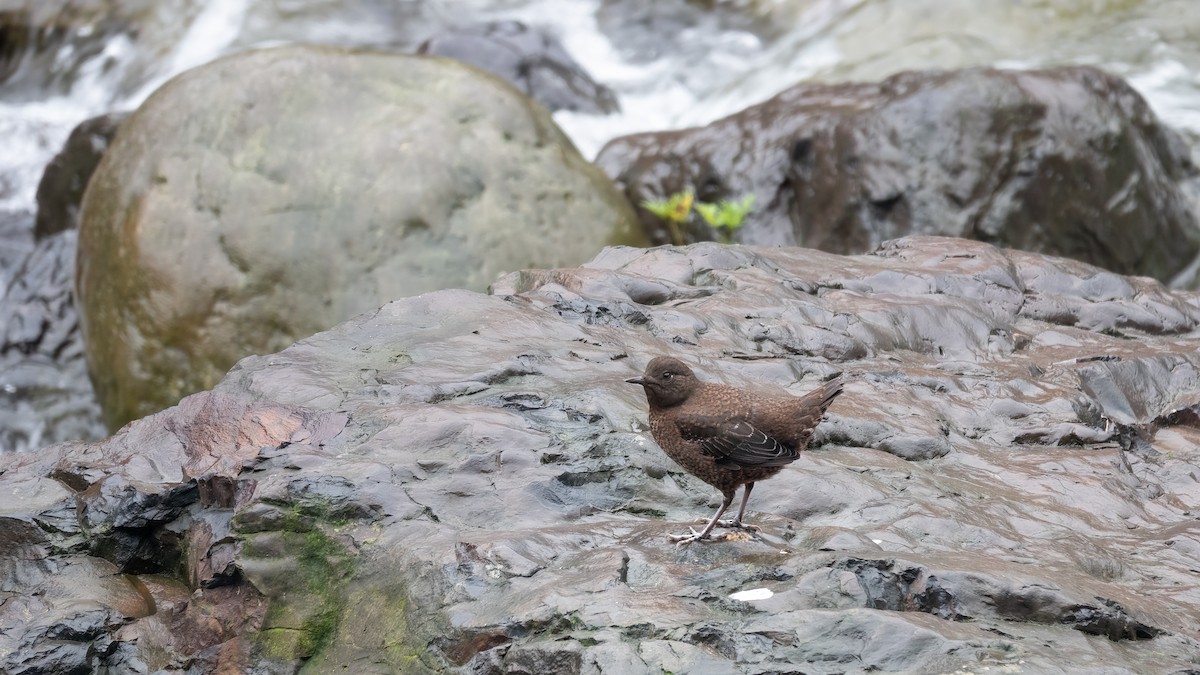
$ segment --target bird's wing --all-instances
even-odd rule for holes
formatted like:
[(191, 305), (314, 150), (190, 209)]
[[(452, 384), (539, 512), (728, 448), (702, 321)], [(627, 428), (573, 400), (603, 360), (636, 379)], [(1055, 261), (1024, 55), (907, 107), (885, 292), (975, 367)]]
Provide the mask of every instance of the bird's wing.
[(720, 463), (727, 466), (760, 467), (783, 466), (795, 460), (799, 453), (776, 438), (755, 427), (748, 420), (702, 415), (684, 415), (676, 418), (676, 423), (683, 438), (697, 443), (703, 452), (718, 459)]

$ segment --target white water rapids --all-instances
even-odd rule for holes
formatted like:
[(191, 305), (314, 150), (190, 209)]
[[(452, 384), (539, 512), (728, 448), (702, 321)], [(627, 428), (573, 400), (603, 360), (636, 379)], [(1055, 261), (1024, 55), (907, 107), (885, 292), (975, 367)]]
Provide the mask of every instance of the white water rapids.
[[(1166, 121), (1200, 138), (1200, 39), (1200, 3), (1192, 1), (1016, 0), (983, 3), (970, 0), (753, 0), (717, 2), (718, 11), (703, 10), (679, 0), (654, 3), (590, 0), (465, 0), (398, 4), (404, 7), (381, 10), (378, 2), (322, 2), (318, 0), (260, 3), (243, 0), (193, 0), (192, 10), (166, 22), (175, 47), (161, 58), (149, 59), (130, 38), (112, 39), (80, 69), (67, 94), (33, 101), (11, 102), (0, 85), (0, 210), (31, 213), (40, 173), (76, 123), (100, 113), (133, 108), (169, 77), (237, 49), (287, 40), (411, 49), (425, 32), (460, 23), (512, 18), (549, 28), (592, 76), (617, 91), (623, 112), (606, 117), (558, 112), (556, 119), (589, 158), (610, 138), (627, 133), (703, 124), (763, 100), (802, 80), (876, 79), (903, 69), (981, 65), (1028, 67), (1058, 63), (1092, 63), (1127, 77)], [(398, 21), (419, 16), (418, 28), (391, 28), (381, 17)], [(130, 62), (150, 60), (139, 81), (130, 82)], [(59, 60), (70, 61), (70, 43)], [(91, 29), (77, 28), (80, 39)]]

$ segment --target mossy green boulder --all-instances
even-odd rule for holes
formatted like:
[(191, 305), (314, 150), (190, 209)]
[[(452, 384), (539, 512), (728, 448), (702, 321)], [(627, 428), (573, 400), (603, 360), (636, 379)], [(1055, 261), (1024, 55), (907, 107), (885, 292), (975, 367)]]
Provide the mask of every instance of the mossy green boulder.
[(630, 206), (599, 170), (582, 158), (545, 110), (499, 79), (455, 62), (427, 57), (292, 46), (237, 54), (192, 70), (167, 83), (130, 117), (95, 172), (82, 207), (77, 283), (90, 371), (109, 426), (114, 427), (176, 403), (182, 396), (212, 387), (237, 360), (249, 354), (268, 353), (399, 297), (450, 287), (483, 290), (502, 272), (523, 268), (572, 266), (587, 260), (608, 243), (643, 244)]

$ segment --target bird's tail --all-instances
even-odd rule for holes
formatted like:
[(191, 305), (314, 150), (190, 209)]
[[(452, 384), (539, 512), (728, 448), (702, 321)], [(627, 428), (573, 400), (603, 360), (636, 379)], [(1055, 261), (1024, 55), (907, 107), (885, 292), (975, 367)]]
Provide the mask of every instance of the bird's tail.
[(820, 409), (823, 415), (836, 397), (843, 393), (844, 382), (843, 377), (839, 376), (827, 382), (819, 389), (812, 392), (812, 396), (821, 396)]

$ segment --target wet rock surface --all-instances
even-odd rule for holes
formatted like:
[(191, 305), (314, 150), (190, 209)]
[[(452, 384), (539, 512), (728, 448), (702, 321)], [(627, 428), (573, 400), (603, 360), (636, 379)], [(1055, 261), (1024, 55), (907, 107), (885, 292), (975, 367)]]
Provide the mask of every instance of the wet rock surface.
[(567, 110), (595, 114), (604, 114), (619, 111), (619, 103), (611, 90), (595, 81), (566, 51), (558, 39), (544, 30), (515, 21), (503, 21), (464, 27), (445, 31), (429, 38), (418, 47), (417, 53), (452, 58), (493, 73), (513, 84), (520, 90), (552, 111)]
[(0, 6), (0, 81), (6, 88), (5, 100), (37, 100), (49, 92), (65, 95), (79, 80), (88, 78), (89, 61), (102, 56), (111, 43), (125, 41), (145, 49), (141, 56), (126, 60), (112, 59), (108, 65), (115, 83), (125, 93), (130, 93), (156, 66), (154, 61), (179, 39), (175, 27), (178, 18), (194, 16), (201, 10), (196, 0), (167, 0), (155, 3), (131, 2), (120, 0), (11, 0)]
[[(6, 290), (0, 300), (0, 452), (21, 452), (68, 440), (103, 438), (107, 434), (88, 374), (74, 296), (79, 209), (86, 185), (125, 115), (116, 113), (92, 118), (79, 124), (44, 172), (38, 190), (38, 212), (31, 222), (23, 223), (20, 236), (31, 240), (28, 247), (13, 246), (18, 238), (0, 230), (0, 252), (0, 269)], [(6, 253), (12, 253), (13, 260), (4, 260)]]
[(16, 270), (4, 296), (0, 300), (0, 447), (7, 451), (25, 451), (68, 440), (101, 438), (107, 435), (88, 375), (78, 317), (73, 300), (74, 273), (77, 233), (72, 229), (41, 238)]
[[(672, 55), (692, 63), (710, 63), (726, 53), (741, 51), (748, 57), (753, 53), (753, 42), (741, 42), (741, 33), (769, 43), (803, 20), (797, 13), (804, 8), (799, 3), (719, 2), (697, 3), (684, 0), (661, 0), (652, 4), (633, 0), (602, 0), (596, 14), (597, 26), (632, 63), (653, 63), (656, 59)], [(704, 91), (720, 86), (710, 75), (706, 81), (698, 77), (688, 83), (689, 90)], [(724, 35), (728, 41), (717, 50), (711, 42), (696, 39), (697, 35), (716, 34), (721, 30), (730, 31)], [(686, 77), (693, 73), (682, 71), (676, 73), (676, 77)], [(740, 47), (729, 43), (738, 40)]]
[[(710, 202), (756, 194), (756, 207), (734, 238), (745, 244), (807, 246), (840, 253), (860, 253), (894, 237), (917, 234), (957, 236), (1074, 258), (1123, 274), (1147, 275), (1185, 287), (1200, 287), (1195, 264), (1200, 248), (1200, 234), (1192, 203), (1196, 174), (1185, 142), (1157, 120), (1142, 98), (1121, 79), (1089, 67), (1065, 67), (1038, 71), (959, 70), (902, 73), (873, 84), (799, 84), (768, 100), (702, 128), (631, 135), (610, 141), (596, 160), (636, 204), (694, 187), (697, 199)], [(663, 222), (643, 209), (643, 225), (662, 244), (671, 238)], [(717, 238), (697, 217), (684, 232), (687, 241)]]
[[(610, 247), (583, 268), (516, 272), (495, 283), (492, 295), (447, 290), (399, 300), (273, 355), (243, 359), (216, 388), (129, 426), (105, 442), (68, 444), (0, 459), (0, 530), (18, 546), (0, 556), (0, 669), (68, 667), (204, 673), (216, 668), (289, 673), (302, 663), (318, 672), (348, 667), (358, 672), (942, 672), (1002, 668), (1007, 672), (1178, 672), (1200, 666), (1198, 562), (1200, 357), (1195, 351), (1200, 297), (1078, 263), (961, 240), (912, 237), (851, 258), (809, 250), (700, 245), (646, 250)], [(838, 371), (848, 382), (808, 454), (756, 490), (749, 518), (764, 529), (757, 538), (675, 548), (665, 537), (710, 513), (719, 495), (669, 462), (648, 437), (642, 393), (623, 381), (665, 351), (688, 360), (708, 380), (797, 394)]]
[(175, 403), (184, 395), (213, 386), (240, 357), (271, 352), (395, 298), (442, 288), (485, 289), (499, 274), (531, 266), (579, 265), (607, 244), (644, 244), (630, 207), (599, 169), (583, 159), (543, 108), (490, 75), (449, 60), (407, 55), (292, 46), (238, 53), (189, 71), (161, 87), (124, 124), (89, 183), (81, 211), (77, 289), (93, 383), (110, 429)]
[(0, 208), (0, 283), (8, 286), (16, 270), (29, 255), (34, 246), (33, 228), (34, 214), (25, 210), (12, 210)]

